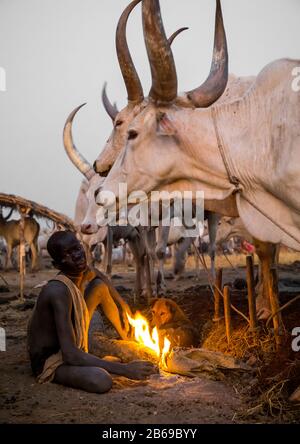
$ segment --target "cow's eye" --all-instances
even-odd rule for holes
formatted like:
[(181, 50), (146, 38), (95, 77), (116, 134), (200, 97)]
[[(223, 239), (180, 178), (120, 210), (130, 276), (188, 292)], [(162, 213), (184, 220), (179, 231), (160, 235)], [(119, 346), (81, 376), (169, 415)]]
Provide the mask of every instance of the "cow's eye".
[(123, 123), (123, 121), (121, 120), (117, 120), (115, 124), (115, 127), (121, 126)]
[(128, 140), (132, 140), (136, 139), (138, 135), (137, 131), (133, 130), (129, 130), (128, 133)]

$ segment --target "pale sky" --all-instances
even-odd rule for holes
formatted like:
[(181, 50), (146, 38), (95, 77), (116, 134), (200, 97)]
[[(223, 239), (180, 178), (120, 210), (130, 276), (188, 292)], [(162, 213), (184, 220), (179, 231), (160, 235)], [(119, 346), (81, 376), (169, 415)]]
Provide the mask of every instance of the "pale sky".
[[(84, 102), (89, 103), (77, 115), (74, 126), (75, 143), (85, 157), (92, 163), (100, 152), (111, 131), (112, 125), (101, 104), (101, 89), (104, 81), (108, 81), (108, 93), (112, 101), (117, 101), (120, 110), (126, 103), (126, 92), (117, 61), (115, 50), (115, 29), (119, 16), (130, 0), (0, 0), (0, 66), (6, 70), (6, 92), (0, 91), (0, 191), (19, 195), (42, 204), (73, 217), (76, 198), (82, 177), (66, 156), (62, 143), (62, 131), (66, 118), (73, 108)], [(222, 0), (230, 59), (230, 72), (240, 75), (256, 75), (267, 63), (282, 57), (300, 58), (300, 0)], [(189, 30), (179, 36), (173, 46), (178, 75), (180, 91), (189, 90), (199, 85), (206, 77), (209, 71), (213, 41), (215, 0), (160, 0), (167, 36), (181, 26), (189, 26)], [(144, 93), (148, 94), (150, 83), (150, 73), (144, 45), (141, 23), (141, 10), (139, 5), (130, 18), (128, 25), (128, 38), (131, 51), (144, 87)]]

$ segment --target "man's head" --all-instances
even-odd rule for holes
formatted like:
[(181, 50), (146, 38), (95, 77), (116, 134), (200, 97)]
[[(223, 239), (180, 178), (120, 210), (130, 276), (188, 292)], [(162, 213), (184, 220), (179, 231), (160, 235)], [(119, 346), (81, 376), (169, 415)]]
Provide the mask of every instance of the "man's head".
[(60, 270), (68, 274), (77, 275), (81, 273), (86, 270), (87, 265), (85, 252), (81, 244), (74, 233), (70, 231), (58, 231), (53, 234), (49, 239), (47, 243), (47, 249), (49, 253), (53, 260), (53, 265)]

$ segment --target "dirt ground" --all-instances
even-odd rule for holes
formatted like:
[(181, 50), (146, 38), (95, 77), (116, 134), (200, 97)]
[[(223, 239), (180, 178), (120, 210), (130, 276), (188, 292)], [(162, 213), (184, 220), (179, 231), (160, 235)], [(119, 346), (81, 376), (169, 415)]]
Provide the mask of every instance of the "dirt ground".
[[(270, 367), (259, 367), (256, 355), (252, 353), (249, 346), (243, 354), (244, 360), (255, 367), (257, 371), (241, 374), (228, 374), (218, 381), (201, 378), (191, 378), (163, 373), (151, 377), (149, 381), (137, 382), (118, 377), (114, 379), (113, 389), (109, 393), (101, 395), (91, 394), (53, 384), (37, 385), (32, 375), (26, 349), (26, 328), (33, 304), (40, 290), (32, 287), (52, 277), (57, 271), (48, 267), (36, 273), (27, 273), (25, 285), (25, 303), (17, 299), (20, 279), (16, 271), (0, 272), (9, 285), (10, 293), (2, 292), (0, 298), (10, 296), (12, 300), (8, 303), (0, 303), (0, 326), (6, 330), (6, 351), (0, 352), (0, 423), (51, 423), (142, 424), (237, 423), (283, 423), (300, 422), (300, 411), (289, 406), (278, 413), (280, 407), (271, 409), (272, 414), (267, 410), (255, 407), (261, 402), (261, 386), (266, 380), (261, 379), (265, 369), (265, 378), (271, 378)], [(213, 302), (207, 282), (207, 276), (204, 270), (200, 270), (200, 278), (196, 276), (190, 260), (184, 278), (178, 281), (171, 279), (171, 272), (167, 272), (168, 296), (177, 301), (201, 332), (201, 345), (205, 344), (206, 336), (212, 324)], [(134, 271), (123, 264), (114, 267), (113, 283), (133, 308), (132, 290), (134, 281)], [(300, 325), (300, 304), (297, 303), (283, 313), (287, 331), (291, 332), (292, 328)], [(235, 270), (225, 261), (222, 266), (227, 267), (224, 271), (224, 282), (233, 282), (237, 278), (245, 278), (245, 269), (234, 260)], [(285, 278), (295, 279), (299, 276), (300, 266), (297, 261), (292, 265), (281, 265), (280, 270), (280, 279)], [(238, 308), (247, 313), (246, 292), (243, 288), (232, 292), (232, 301)], [(234, 326), (241, 329), (241, 321), (234, 315)], [(224, 344), (222, 351), (226, 353), (236, 353)], [(113, 335), (111, 327), (105, 322), (107, 335)], [(288, 360), (298, 358), (299, 353), (292, 356), (288, 353)], [(218, 349), (217, 344), (212, 344), (211, 349)], [(4, 286), (4, 282), (0, 279), (0, 286)], [(290, 262), (298, 258), (291, 257)], [(284, 302), (287, 296), (283, 294)]]

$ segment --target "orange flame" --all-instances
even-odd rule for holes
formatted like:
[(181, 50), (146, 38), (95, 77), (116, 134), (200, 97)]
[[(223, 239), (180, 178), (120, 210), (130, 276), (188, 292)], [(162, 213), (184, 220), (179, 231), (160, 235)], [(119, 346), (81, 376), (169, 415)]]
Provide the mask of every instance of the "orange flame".
[(160, 349), (159, 342), (159, 337), (158, 332), (156, 327), (152, 330), (151, 334), (147, 319), (139, 312), (136, 312), (133, 319), (127, 312), (127, 316), (130, 324), (134, 327), (135, 337), (136, 341), (141, 344), (153, 350), (160, 359), (161, 361), (165, 360), (167, 352), (169, 352), (171, 343), (167, 338), (164, 338), (164, 345), (162, 350)]

